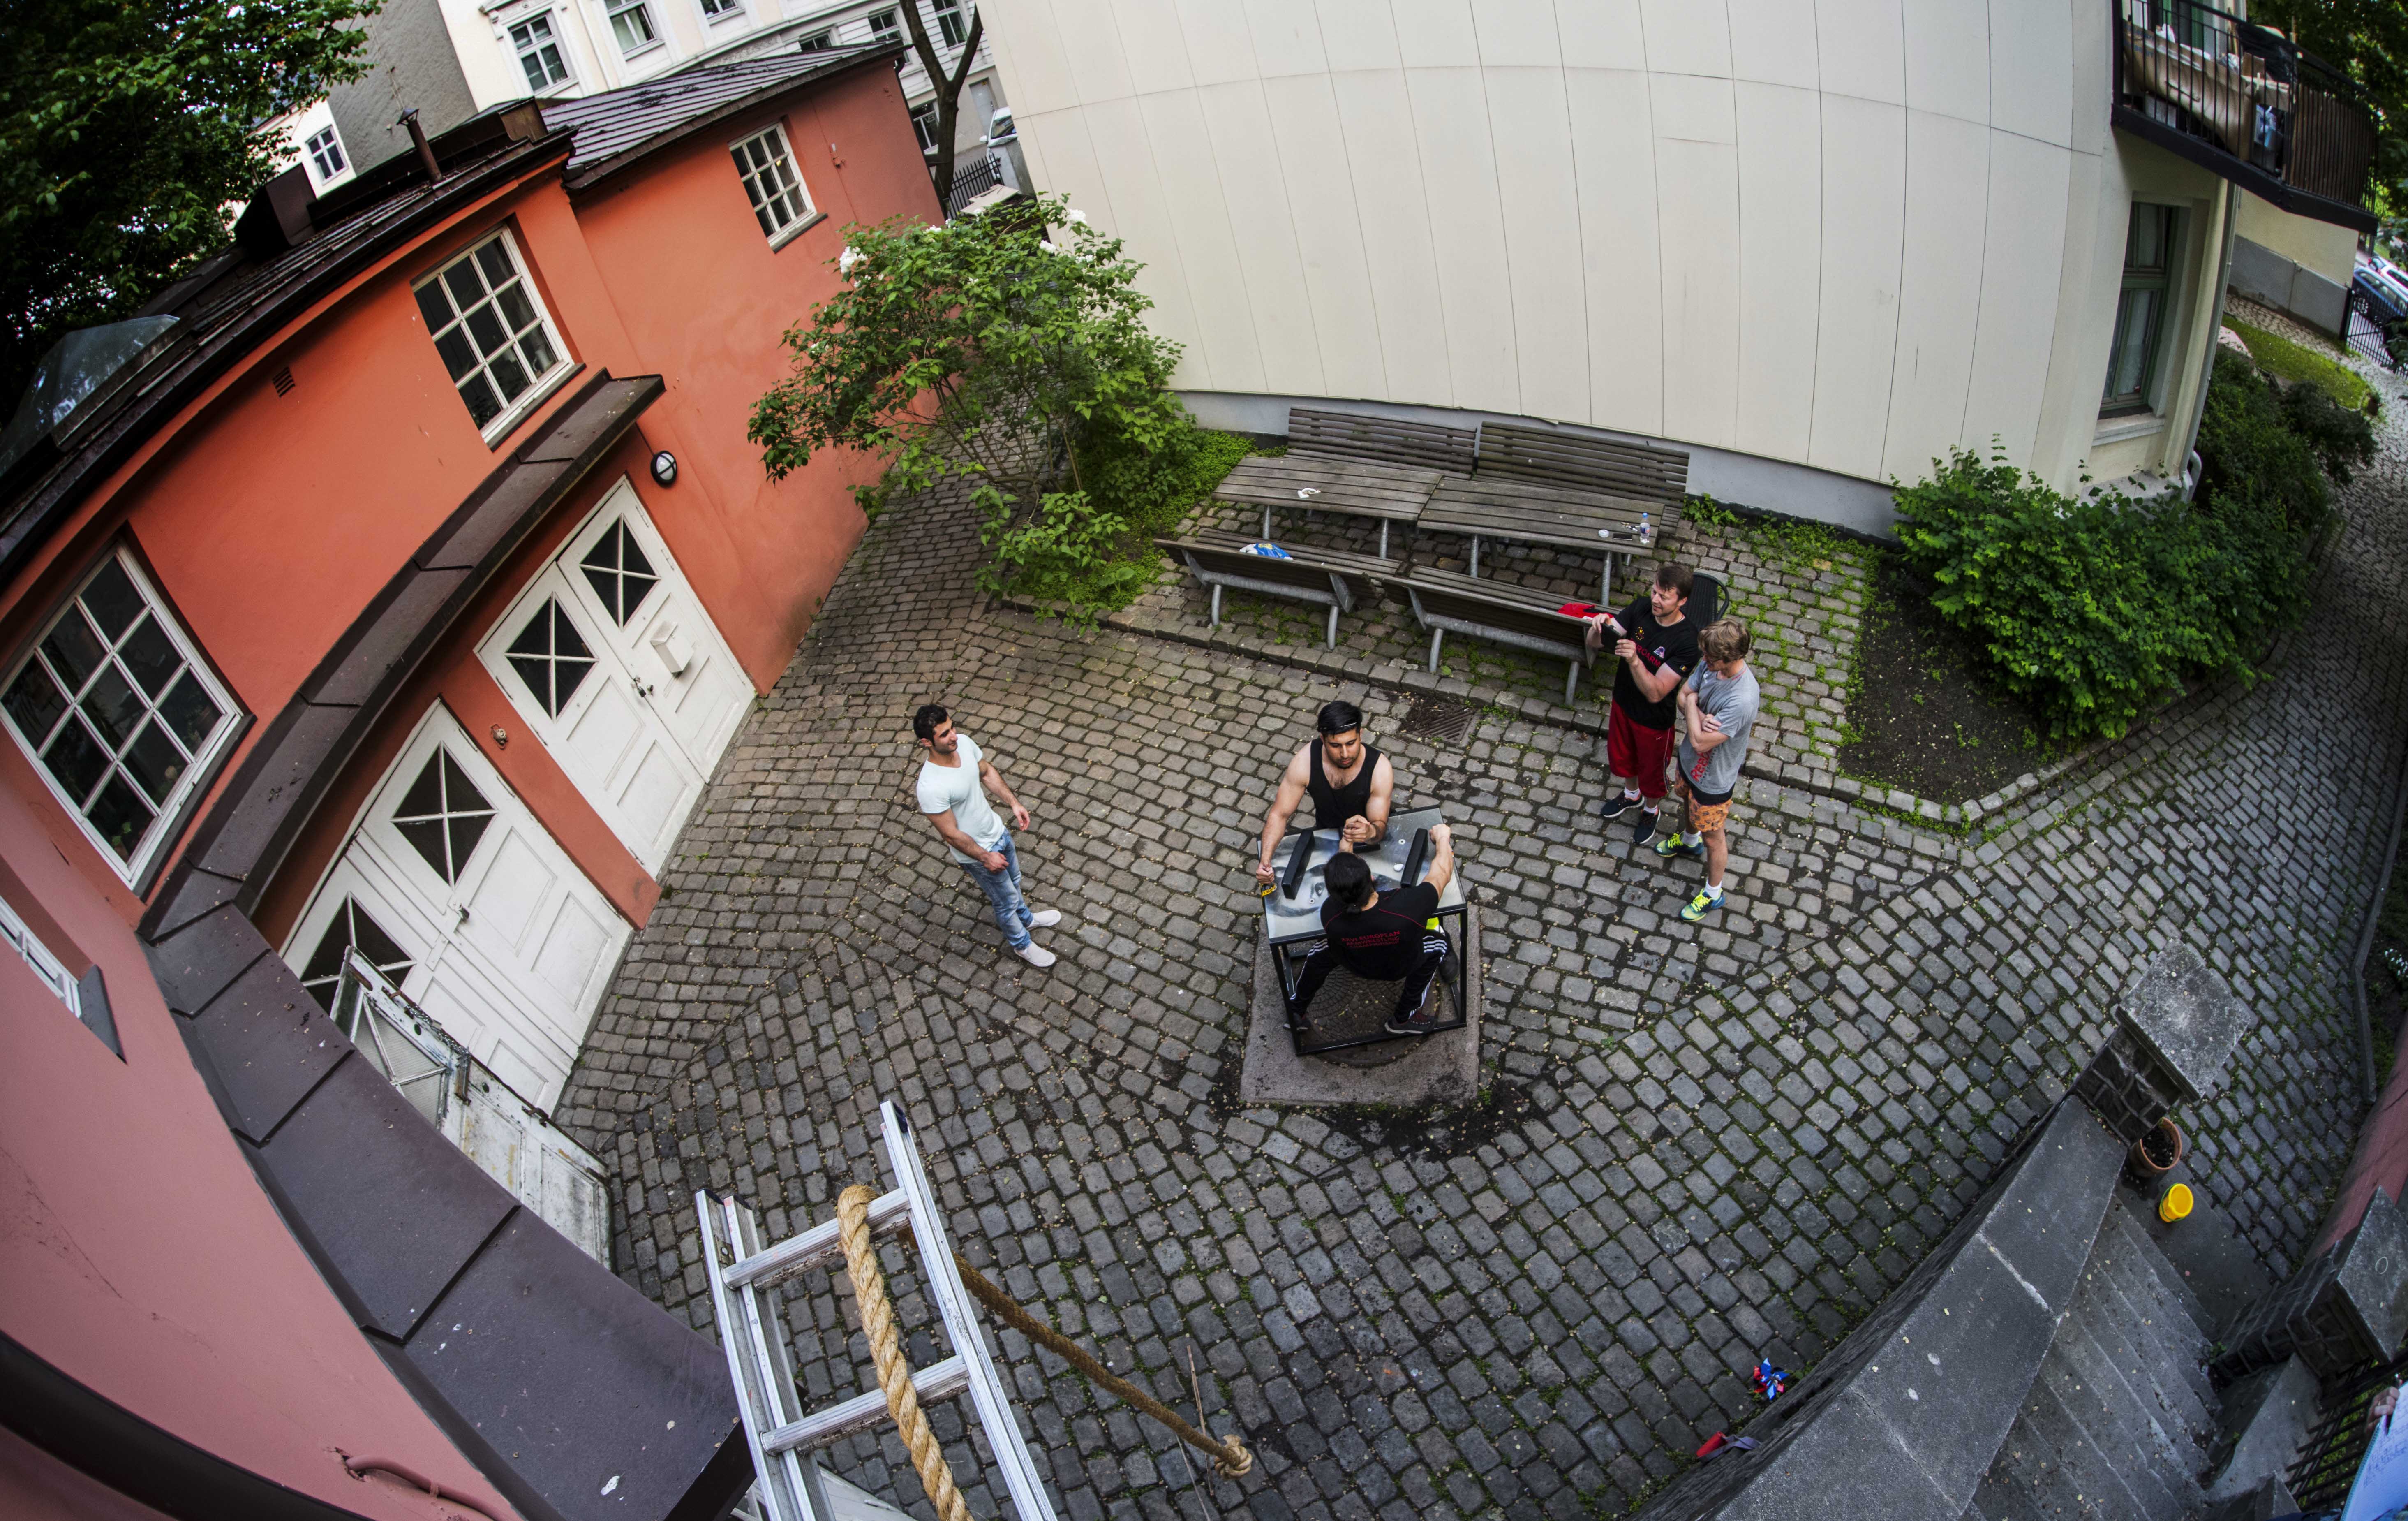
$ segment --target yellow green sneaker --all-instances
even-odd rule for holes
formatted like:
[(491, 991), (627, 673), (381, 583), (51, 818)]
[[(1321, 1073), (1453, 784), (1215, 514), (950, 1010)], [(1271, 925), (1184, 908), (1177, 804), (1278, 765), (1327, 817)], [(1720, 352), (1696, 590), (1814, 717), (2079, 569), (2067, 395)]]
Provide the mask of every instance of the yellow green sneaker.
[(1697, 860), (1704, 860), (1706, 853), (1702, 839), (1677, 831), (1670, 836), (1656, 842), (1654, 848), (1659, 857), (1680, 857)]
[(1708, 913), (1720, 909), (1724, 902), (1724, 896), (1701, 887), (1680, 911), (1680, 916), (1684, 922), (1695, 923), (1701, 921)]

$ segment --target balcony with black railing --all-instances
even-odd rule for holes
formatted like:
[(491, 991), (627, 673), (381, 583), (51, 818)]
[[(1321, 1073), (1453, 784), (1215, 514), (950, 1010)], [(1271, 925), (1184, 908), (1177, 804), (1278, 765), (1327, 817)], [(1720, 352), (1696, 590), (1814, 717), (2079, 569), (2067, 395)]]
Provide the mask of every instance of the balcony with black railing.
[(2376, 222), (2360, 200), (2375, 144), (2374, 126), (2354, 80), (2274, 31), (2196, 0), (2114, 0), (2114, 124), (2191, 160), (2297, 214), (2368, 232)]

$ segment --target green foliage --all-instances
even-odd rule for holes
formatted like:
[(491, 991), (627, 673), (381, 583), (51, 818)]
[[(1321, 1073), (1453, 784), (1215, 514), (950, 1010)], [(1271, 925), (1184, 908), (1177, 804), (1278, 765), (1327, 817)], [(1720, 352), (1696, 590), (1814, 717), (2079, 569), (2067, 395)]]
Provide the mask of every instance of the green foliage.
[[(985, 589), (1014, 592), (1082, 619), (1125, 604), (1154, 579), (1159, 563), (1143, 539), (1217, 481), (1244, 449), (1204, 435), (1166, 387), (1181, 349), (1143, 326), (1149, 301), (1134, 288), (1139, 265), (1054, 197), (1025, 217), (998, 212), (932, 227), (901, 220), (847, 229), (843, 289), (784, 336), (796, 371), (756, 403), (747, 433), (778, 480), (826, 449), (865, 451), (887, 461), (880, 481), (853, 490), (866, 511), (950, 479), (968, 481), (993, 561), (980, 574)], [(1048, 222), (1067, 228), (1060, 245), (1045, 237)]]
[(2320, 390), (2345, 409), (2362, 411), (2374, 394), (2363, 379), (2332, 357), (2268, 330), (2228, 317), (2222, 324), (2238, 335), (2247, 345), (2259, 368), (2290, 383), (2304, 382)]
[(365, 70), (361, 32), (346, 23), (374, 13), (381, 0), (247, 0), (238, 6), (200, 0), (32, 0), (0, 8), (0, 410), (15, 402), (45, 348), (69, 330), (127, 318), (193, 262), (225, 246), (231, 232), (224, 208), (245, 200), (279, 168), (266, 120), (306, 105)]
[(2052, 739), (2064, 742), (2120, 735), (2190, 671), (2241, 671), (2272, 631), (2296, 623), (2306, 604), (2310, 545), (2327, 520), (2328, 494), (2308, 443), (2288, 430), (2271, 386), (2233, 355), (2235, 368), (2219, 364), (2199, 444), (2210, 468), (2196, 505), (2169, 495), (2144, 500), (2108, 491), (2071, 498), (2003, 461), (1956, 450), (1930, 480), (1898, 491), (1899, 535), (1906, 555), (1940, 584), (1932, 606), (1980, 641), (2005, 690), (2034, 707)]
[(2281, 389), (2279, 407), (2284, 424), (2309, 447), (2329, 477), (2338, 485), (2347, 486), (2354, 478), (2355, 468), (2372, 463), (2375, 452), (2373, 429), (2366, 413), (2344, 408), (2320, 389), (2307, 384), (2295, 384)]
[(2256, 0), (2244, 9), (2251, 22), (2283, 31), (2307, 50), (2348, 75), (2358, 86), (2376, 130), (2377, 141), (2365, 200), (2370, 208), (2394, 221), (2408, 215), (2408, 7), (2396, 0)]
[(2243, 357), (2219, 347), (2196, 444), (2205, 465), (2208, 496), (2252, 492), (2269, 494), (2279, 503), (2286, 520), (2298, 529), (2320, 528), (2329, 509), (2329, 493), (2319, 466), (2323, 443), (2296, 430), (2295, 419), (2314, 415), (2335, 453), (2323, 462), (2339, 466), (2345, 482), (2348, 464), (2372, 458), (2372, 430), (2360, 417), (2354, 434), (2338, 408), (2310, 412), (2323, 398), (2310, 387), (2276, 388)]

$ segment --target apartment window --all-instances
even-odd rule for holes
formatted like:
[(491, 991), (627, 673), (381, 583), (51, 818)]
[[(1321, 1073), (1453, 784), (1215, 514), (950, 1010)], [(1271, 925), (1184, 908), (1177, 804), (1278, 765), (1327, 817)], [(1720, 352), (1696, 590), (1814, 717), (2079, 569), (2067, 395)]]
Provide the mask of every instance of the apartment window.
[(0, 898), (0, 940), (5, 940), (70, 1012), (81, 1017), (78, 981), (70, 975), (63, 963), (46, 947), (4, 898)]
[(888, 10), (873, 14), (868, 20), (873, 41), (882, 43), (895, 40), (900, 35), (901, 27), (897, 11)]
[(566, 368), (568, 362), (525, 273), (509, 233), (498, 233), (418, 285), (415, 294), (436, 348), (477, 425), (491, 438), (505, 429), (539, 395), (542, 383)]
[(347, 168), (347, 161), (335, 127), (331, 123), (308, 138), (305, 147), (317, 179), (322, 184), (342, 174)]
[(170, 825), (232, 738), (237, 709), (125, 549), (105, 558), (19, 664), (0, 701), (11, 729), (60, 797), (129, 884), (141, 879), (173, 831)]
[(968, 26), (962, 0), (934, 0), (933, 9), (941, 40), (945, 46), (959, 47), (967, 36)]
[(810, 52), (828, 50), (833, 47), (832, 32), (823, 31), (803, 38), (798, 45), (798, 51)]
[(2102, 413), (2128, 413), (2147, 410), (2164, 336), (2178, 213), (2174, 208), (2135, 203), (2130, 211), (2121, 290), (2114, 323)]
[(937, 122), (938, 108), (935, 102), (928, 102), (910, 108), (910, 120), (924, 153), (932, 153), (938, 151)]
[(796, 230), (811, 216), (812, 207), (797, 172), (782, 128), (774, 126), (732, 145), (731, 151), (749, 199), (765, 235), (775, 242), (784, 235)]
[(539, 93), (567, 79), (568, 72), (549, 16), (537, 16), (511, 27), (509, 34), (531, 92)]
[(631, 57), (658, 45), (659, 39), (646, 0), (606, 0), (606, 8), (614, 35), (624, 56)]
[(714, 22), (739, 15), (742, 9), (740, 0), (700, 0), (701, 8), (706, 19)]

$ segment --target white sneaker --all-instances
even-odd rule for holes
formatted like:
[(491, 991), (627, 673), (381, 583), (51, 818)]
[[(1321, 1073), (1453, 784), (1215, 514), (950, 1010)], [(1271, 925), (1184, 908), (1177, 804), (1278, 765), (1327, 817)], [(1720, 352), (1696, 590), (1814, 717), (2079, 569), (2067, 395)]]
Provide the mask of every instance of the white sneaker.
[(1059, 911), (1050, 909), (1032, 911), (1028, 924), (1030, 928), (1050, 928), (1059, 924), (1063, 917)]
[(1038, 945), (1033, 940), (1027, 944), (1014, 949), (1014, 954), (1034, 967), (1041, 969), (1051, 967), (1057, 959), (1054, 954)]

